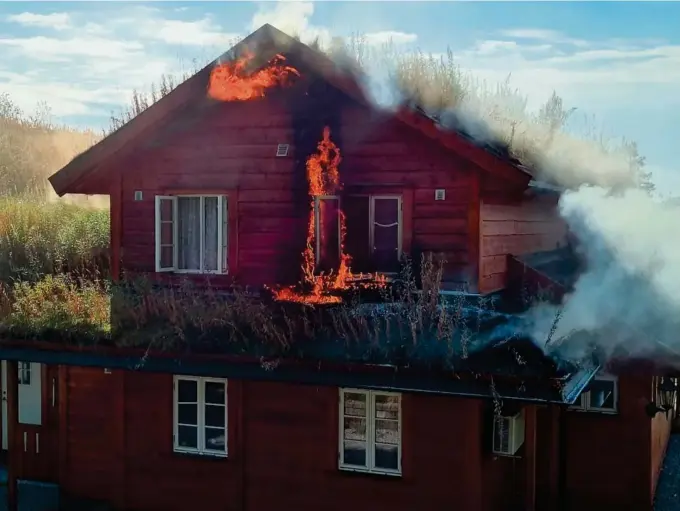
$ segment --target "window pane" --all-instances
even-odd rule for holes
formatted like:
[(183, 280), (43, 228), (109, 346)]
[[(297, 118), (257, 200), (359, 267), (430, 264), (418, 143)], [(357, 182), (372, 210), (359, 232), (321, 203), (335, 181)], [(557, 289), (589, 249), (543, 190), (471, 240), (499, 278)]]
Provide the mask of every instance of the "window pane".
[(375, 468), (381, 469), (394, 470), (398, 470), (398, 446), (394, 445), (381, 445), (377, 444), (375, 447)]
[(18, 383), (22, 385), (31, 385), (31, 366), (29, 362), (18, 362)]
[(205, 382), (205, 402), (215, 404), (225, 404), (225, 384), (220, 382)]
[(615, 381), (595, 380), (591, 382), (590, 389), (590, 406), (596, 408), (614, 408), (614, 387)]
[(218, 268), (218, 197), (204, 197), (204, 204), (204, 270), (209, 271), (216, 271)]
[(344, 416), (365, 417), (367, 416), (367, 403), (366, 405), (367, 395), (358, 393), (344, 392)]
[(399, 202), (397, 198), (374, 198), (374, 222), (383, 226), (389, 226), (398, 222), (399, 214)]
[(170, 199), (160, 199), (160, 219), (164, 222), (168, 222), (173, 220), (172, 210), (173, 204)]
[(162, 245), (172, 245), (174, 241), (173, 238), (173, 222), (161, 222), (161, 233), (160, 240)]
[(375, 417), (378, 419), (390, 419), (397, 420), (399, 416), (399, 403), (400, 401), (399, 396), (390, 396), (377, 394), (375, 397)]
[(205, 425), (208, 426), (223, 428), (225, 427), (225, 413), (226, 409), (224, 405), (206, 405), (205, 410)]
[(332, 199), (320, 199), (318, 202), (318, 222), (319, 232), (315, 233), (318, 236), (319, 258), (318, 270), (325, 271), (336, 270), (340, 262), (340, 239), (339, 235), (340, 221), (340, 216), (339, 201), (336, 197)]
[(343, 443), (343, 460), (344, 464), (364, 467), (367, 465), (366, 444), (361, 442), (345, 441)]
[(509, 448), (509, 419), (504, 417), (494, 417), (494, 442), (493, 447), (495, 451), (502, 452), (507, 452)]
[(399, 429), (397, 421), (379, 420), (375, 420), (375, 442), (396, 445), (399, 443)]
[(194, 403), (198, 401), (197, 382), (193, 380), (183, 380), (179, 379), (181, 380), (177, 380), (178, 390), (178, 402), (192, 402)]
[(366, 419), (355, 418), (349, 417), (344, 417), (344, 433), (343, 438), (346, 440), (351, 440), (366, 441)]
[(178, 239), (179, 255), (178, 268), (182, 270), (200, 270), (200, 197), (180, 197), (178, 200)]
[(161, 250), (160, 258), (161, 260), (161, 268), (168, 268), (172, 267), (174, 263), (173, 258), (174, 254), (173, 253), (174, 251), (172, 246), (162, 246), (160, 250)]
[(212, 450), (224, 452), (225, 450), (225, 430), (222, 428), (211, 428), (205, 427), (205, 448), (208, 450)]
[(197, 426), (178, 426), (178, 446), (185, 448), (197, 448), (198, 446), (197, 438), (198, 430)]
[(178, 424), (198, 424), (197, 405), (195, 404), (178, 404)]

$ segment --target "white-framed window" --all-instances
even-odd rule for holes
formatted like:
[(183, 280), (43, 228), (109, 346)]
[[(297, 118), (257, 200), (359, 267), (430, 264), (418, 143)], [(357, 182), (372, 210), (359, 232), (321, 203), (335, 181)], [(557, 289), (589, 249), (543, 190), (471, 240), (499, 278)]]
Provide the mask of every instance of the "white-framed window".
[(618, 409), (618, 379), (615, 375), (603, 374), (596, 374), (589, 384), (572, 406), (571, 408), (575, 410), (608, 413), (617, 413)]
[(209, 273), (227, 273), (227, 224), (227, 197), (222, 195), (180, 195), (176, 196), (155, 196), (155, 214), (156, 272)]
[(382, 474), (401, 475), (401, 394), (395, 393), (354, 389), (340, 389), (339, 459), (339, 468), (343, 470), (362, 471)]
[(227, 457), (228, 432), (227, 421), (227, 380), (223, 379), (183, 376), (175, 376), (173, 384), (174, 402), (174, 452)]
[(403, 220), (402, 215), (402, 195), (371, 195), (369, 206), (369, 246), (373, 260), (378, 271), (389, 273), (398, 271), (402, 253), (402, 240), (403, 236), (402, 229)]

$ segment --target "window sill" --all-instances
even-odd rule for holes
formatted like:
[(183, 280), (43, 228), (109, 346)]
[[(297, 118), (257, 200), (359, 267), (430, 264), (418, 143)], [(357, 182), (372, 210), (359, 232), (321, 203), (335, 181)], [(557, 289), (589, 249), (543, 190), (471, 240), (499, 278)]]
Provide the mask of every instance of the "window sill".
[(197, 460), (215, 460), (213, 461), (228, 460), (228, 454), (224, 453), (203, 453), (190, 451), (178, 450), (173, 450), (173, 455), (181, 458), (185, 458)]
[(402, 472), (386, 471), (363, 469), (358, 467), (338, 466), (339, 472), (349, 476), (366, 477), (373, 477), (381, 479), (402, 479)]
[(618, 415), (618, 410), (596, 409), (571, 408), (570, 408), (569, 409), (570, 412), (574, 412), (586, 414), (596, 414), (600, 415), (613, 416)]

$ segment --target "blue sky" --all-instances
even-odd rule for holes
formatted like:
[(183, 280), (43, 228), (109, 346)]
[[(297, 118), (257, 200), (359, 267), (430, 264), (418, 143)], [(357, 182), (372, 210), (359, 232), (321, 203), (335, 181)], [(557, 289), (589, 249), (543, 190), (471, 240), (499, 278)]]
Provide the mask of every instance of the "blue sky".
[(389, 39), (405, 51), (418, 50), (440, 54), (450, 47), (462, 68), (492, 85), (511, 74), (511, 83), (527, 95), (531, 109), (539, 106), (555, 89), (575, 111), (573, 126), (587, 125), (612, 137), (625, 137), (637, 141), (661, 192), (680, 196), (680, 164), (674, 150), (680, 138), (680, 48), (680, 2), (525, 2), (293, 2), (72, 2), (2, 2), (0, 6), (0, 91), (8, 93), (22, 108), (30, 111), (38, 101), (47, 101), (59, 122), (96, 128), (106, 125), (110, 112), (125, 103), (133, 88), (144, 90), (163, 73), (177, 73), (191, 68), (193, 58), (202, 65), (228, 48), (233, 41), (268, 22), (285, 31), (297, 31), (305, 40), (318, 35), (322, 40), (362, 33), (375, 46)]

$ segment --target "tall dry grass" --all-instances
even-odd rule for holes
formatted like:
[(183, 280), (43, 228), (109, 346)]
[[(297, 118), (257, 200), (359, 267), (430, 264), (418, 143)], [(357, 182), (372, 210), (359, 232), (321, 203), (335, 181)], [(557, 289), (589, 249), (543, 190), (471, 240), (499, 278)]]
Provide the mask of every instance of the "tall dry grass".
[(36, 281), (48, 274), (90, 267), (93, 260), (101, 260), (109, 242), (107, 200), (72, 197), (58, 199), (49, 185), (48, 177), (99, 139), (93, 131), (83, 131), (54, 125), (49, 108), (43, 104), (33, 114), (24, 112), (5, 94), (0, 94), (0, 284), (16, 280)]

